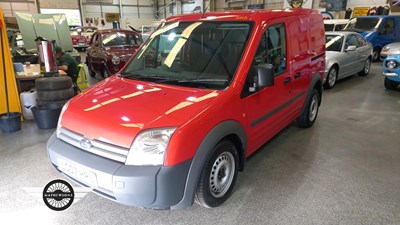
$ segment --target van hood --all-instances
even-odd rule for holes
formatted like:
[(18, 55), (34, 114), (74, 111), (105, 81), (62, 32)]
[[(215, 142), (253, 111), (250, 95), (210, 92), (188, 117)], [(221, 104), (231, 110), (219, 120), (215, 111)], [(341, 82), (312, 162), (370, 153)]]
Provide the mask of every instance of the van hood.
[(153, 128), (178, 127), (184, 124), (198, 115), (220, 94), (220, 91), (189, 88), (177, 86), (164, 85), (139, 81), (113, 76), (94, 86), (84, 93), (77, 96), (71, 100), (67, 109), (60, 119), (61, 126), (68, 129), (83, 135), (90, 139), (95, 139), (123, 147), (129, 148), (134, 138), (140, 131)]
[(35, 41), (36, 37), (42, 37), (48, 40), (55, 40), (57, 45), (58, 45), (65, 51), (72, 51), (73, 49), (72, 41), (68, 25), (65, 14), (32, 14), (17, 12), (15, 14), (19, 28), (21, 32), (24, 43), (26, 49), (31, 51), (37, 49), (37, 45)]

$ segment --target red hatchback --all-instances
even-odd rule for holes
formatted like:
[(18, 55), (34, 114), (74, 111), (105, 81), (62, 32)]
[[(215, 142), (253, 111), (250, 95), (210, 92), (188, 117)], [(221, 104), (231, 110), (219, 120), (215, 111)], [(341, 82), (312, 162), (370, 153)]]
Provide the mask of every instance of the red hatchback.
[(91, 40), (90, 45), (87, 50), (87, 56), (86, 61), (88, 68), (90, 76), (94, 77), (97, 72), (104, 78), (108, 77), (110, 75), (117, 73), (125, 64), (128, 61), (132, 54), (136, 52), (142, 43), (142, 39), (140, 34), (136, 32), (128, 30), (118, 29), (108, 29), (104, 30), (100, 30), (94, 33)]

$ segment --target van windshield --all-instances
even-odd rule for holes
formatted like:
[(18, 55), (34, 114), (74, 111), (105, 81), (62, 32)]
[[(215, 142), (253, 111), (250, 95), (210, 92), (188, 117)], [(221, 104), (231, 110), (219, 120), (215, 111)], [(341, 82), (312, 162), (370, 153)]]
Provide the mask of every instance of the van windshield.
[(156, 31), (152, 34), (123, 71), (120, 76), (131, 79), (198, 88), (216, 89), (220, 90), (226, 88), (232, 80), (238, 66), (248, 40), (252, 24), (247, 22), (207, 21), (199, 21), (195, 22), (177, 22), (165, 23)]
[(379, 27), (381, 20), (381, 18), (368, 18), (364, 17), (362, 18), (355, 18), (351, 19), (344, 29), (345, 30), (349, 31), (362, 32), (369, 31), (373, 31)]

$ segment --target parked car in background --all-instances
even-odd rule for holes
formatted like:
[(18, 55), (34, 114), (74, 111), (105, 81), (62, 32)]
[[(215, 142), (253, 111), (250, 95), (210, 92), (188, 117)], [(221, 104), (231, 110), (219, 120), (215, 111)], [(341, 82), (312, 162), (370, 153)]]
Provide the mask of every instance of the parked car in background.
[(108, 29), (104, 30), (99, 30), (95, 32), (91, 40), (90, 45), (87, 50), (87, 56), (86, 61), (88, 68), (90, 76), (94, 77), (97, 72), (104, 78), (114, 74), (120, 70), (130, 58), (132, 54), (136, 52), (139, 47), (143, 42), (140, 34), (134, 31), (121, 29)]
[(39, 59), (39, 57), (37, 53), (37, 50), (27, 51), (23, 41), (22, 36), (19, 30), (15, 29), (7, 29), (7, 35), (10, 46), (13, 62), (18, 62), (23, 63), (28, 62), (32, 64), (37, 64)]
[(345, 27), (349, 20), (347, 19), (332, 19), (328, 20), (324, 20), (324, 25), (325, 31), (341, 31)]
[(54, 40), (56, 44), (60, 46), (66, 53), (70, 55), (79, 63), (81, 62), (81, 57), (78, 51), (73, 48), (70, 33), (70, 27), (68, 26), (65, 14), (33, 14), (17, 12), (15, 14), (23, 39), (24, 45), (29, 52), (37, 52), (37, 44), (35, 40), (39, 37), (42, 37), (48, 40)]
[(78, 28), (70, 29), (70, 33), (73, 46), (76, 50), (81, 51), (85, 51), (88, 46), (86, 37), (83, 34), (83, 28), (81, 27), (76, 27)]
[(366, 40), (372, 44), (373, 48), (373, 61), (377, 61), (380, 59), (380, 55), (381, 51), (385, 45), (396, 42), (400, 42), (400, 36), (398, 32), (400, 29), (400, 16), (376, 15), (378, 16), (363, 16), (352, 18), (343, 30), (350, 31), (354, 31), (360, 33)]
[(398, 55), (391, 55), (384, 59), (382, 66), (383, 68), (383, 75), (385, 76), (384, 85), (386, 89), (392, 90), (397, 88), (400, 84), (400, 54), (396, 54)]
[(396, 42), (384, 46), (380, 54), (380, 58), (382, 61), (389, 56), (400, 54), (400, 42)]
[(367, 42), (361, 35), (355, 32), (335, 31), (337, 32), (325, 32), (326, 42), (326, 53), (325, 76), (324, 87), (328, 89), (334, 86), (338, 80), (357, 73), (362, 76), (369, 74), (372, 58), (372, 51), (373, 49), (371, 43)]
[(99, 29), (96, 27), (88, 26), (84, 26), (86, 27), (83, 27), (83, 35), (86, 39), (86, 42), (88, 46), (90, 45), (90, 41), (92, 37), (92, 35)]

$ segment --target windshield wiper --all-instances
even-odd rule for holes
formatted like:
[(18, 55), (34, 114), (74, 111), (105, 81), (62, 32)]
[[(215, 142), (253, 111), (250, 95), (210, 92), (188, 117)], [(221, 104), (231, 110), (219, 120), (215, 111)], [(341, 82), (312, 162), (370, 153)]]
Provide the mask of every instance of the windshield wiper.
[(179, 80), (178, 83), (190, 83), (188, 82), (196, 83), (200, 83), (217, 82), (228, 82), (228, 80), (226, 79), (210, 78), (197, 78), (193, 79), (189, 79), (183, 80)]
[(123, 73), (122, 72), (121, 77), (126, 78), (132, 78), (140, 80), (152, 81), (157, 83), (172, 81), (176, 81), (176, 79), (174, 79), (166, 77), (160, 76), (153, 74), (142, 74), (130, 72), (131, 73)]

